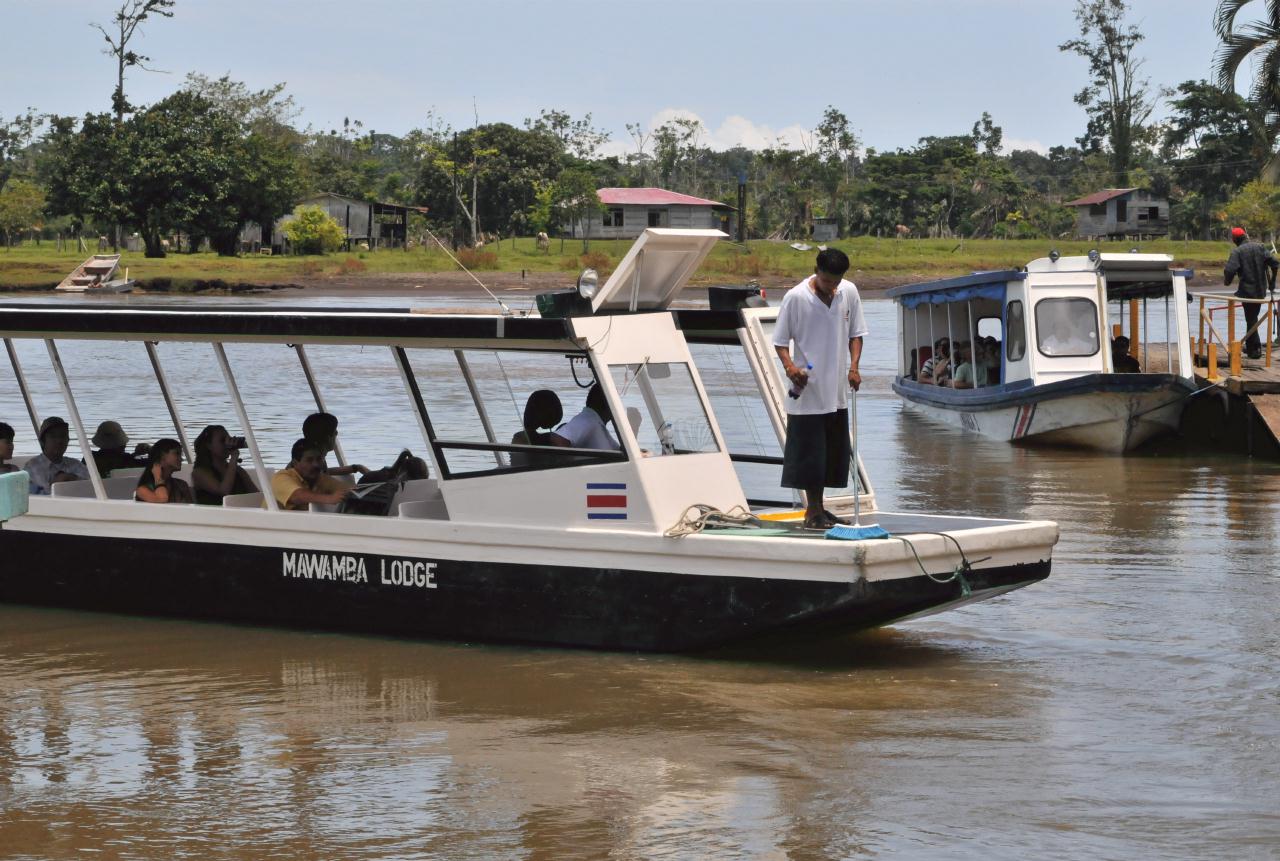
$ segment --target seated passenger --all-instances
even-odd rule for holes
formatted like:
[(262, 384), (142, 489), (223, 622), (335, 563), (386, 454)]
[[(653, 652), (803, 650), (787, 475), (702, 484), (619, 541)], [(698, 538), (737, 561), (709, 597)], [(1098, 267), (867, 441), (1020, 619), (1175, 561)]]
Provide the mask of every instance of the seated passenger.
[(291, 451), (291, 461), (288, 467), (277, 472), (272, 478), (271, 490), (282, 510), (305, 511), (311, 503), (335, 504), (340, 502), (355, 489), (325, 473), (323, 469), (324, 453), (317, 444), (305, 438), (295, 441)]
[(910, 380), (916, 380), (918, 375), (918, 353), (917, 349), (912, 348), (909, 353), (909, 363), (906, 377)]
[(236, 494), (254, 493), (259, 490), (245, 469), (239, 465), (241, 454), (240, 440), (233, 440), (222, 425), (209, 425), (203, 429), (194, 441), (195, 458), (191, 476), (195, 491), (195, 503), (203, 505), (221, 505), (224, 496)]
[(950, 359), (950, 338), (944, 337), (939, 339), (935, 342), (932, 356), (925, 361), (919, 372), (918, 381), (922, 383), (942, 385), (949, 379), (951, 374)]
[[(1058, 315), (1047, 334), (1041, 336), (1040, 343), (1041, 352), (1047, 356), (1083, 356), (1096, 354), (1096, 333), (1091, 330), (1083, 333), (1077, 326), (1073, 325), (1071, 319)], [(1086, 320), (1085, 325), (1090, 323)]]
[(988, 337), (983, 340), (985, 352), (985, 360), (980, 356), (979, 361), (986, 365), (988, 384), (999, 385), (1001, 376), (1001, 362), (1000, 341), (992, 337)]
[(69, 427), (63, 418), (52, 416), (45, 419), (40, 426), (38, 437), (42, 453), (30, 459), (24, 468), (30, 477), (30, 494), (35, 495), (49, 495), (53, 484), (62, 482), (89, 479), (89, 473), (84, 463), (64, 457), (69, 441)]
[(188, 504), (194, 501), (190, 486), (184, 481), (173, 475), (182, 466), (182, 450), (181, 445), (176, 439), (162, 438), (152, 445), (149, 452), (148, 463), (139, 478), (134, 497), (136, 501), (148, 503), (175, 503)]
[(100, 475), (106, 478), (113, 469), (140, 467), (146, 467), (149, 463), (148, 453), (149, 445), (145, 443), (138, 444), (132, 454), (126, 453), (125, 448), (130, 438), (116, 421), (105, 421), (100, 424), (91, 440), (92, 445), (99, 447), (93, 456)]
[(975, 387), (988, 385), (987, 369), (986, 364), (975, 363), (969, 341), (956, 344), (955, 354), (957, 365), (951, 386), (956, 389), (970, 389)]
[(352, 475), (358, 472), (362, 474), (370, 472), (367, 468), (359, 464), (351, 464), (329, 468), (326, 456), (335, 449), (338, 432), (338, 419), (330, 413), (319, 412), (309, 415), (304, 421), (302, 429), (303, 437), (320, 448), (322, 455), (321, 461), (322, 471), (329, 475)]
[[(558, 396), (553, 390), (544, 389), (534, 391), (527, 400), (523, 414), (523, 429), (512, 436), (511, 443), (515, 445), (527, 445), (550, 446), (555, 444), (551, 441), (552, 430), (563, 419), (563, 408)], [(556, 460), (525, 452), (511, 452), (511, 463), (513, 467), (536, 465), (542, 465)]]
[(11, 425), (0, 421), (0, 474), (18, 471), (18, 467), (8, 462), (13, 456), (15, 431)]
[(1112, 339), (1112, 352), (1113, 368), (1115, 373), (1141, 373), (1140, 363), (1130, 353), (1130, 339), (1122, 334)]
[(550, 434), (550, 443), (556, 446), (621, 451), (621, 446), (607, 428), (606, 423), (611, 422), (613, 418), (604, 393), (598, 382), (589, 389), (583, 410), (572, 419)]

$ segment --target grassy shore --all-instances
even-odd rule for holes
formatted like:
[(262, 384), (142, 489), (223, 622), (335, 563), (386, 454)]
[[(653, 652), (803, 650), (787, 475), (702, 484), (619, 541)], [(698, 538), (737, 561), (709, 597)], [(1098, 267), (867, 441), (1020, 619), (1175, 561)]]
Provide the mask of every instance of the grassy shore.
[[(1092, 243), (1083, 241), (883, 239), (859, 237), (829, 243), (848, 252), (852, 262), (851, 279), (872, 289), (989, 269), (1015, 268), (1056, 248), (1065, 255), (1084, 254), (1092, 247), (1119, 252), (1135, 247), (1144, 252), (1171, 254), (1179, 264), (1200, 270), (1219, 271), (1229, 250), (1225, 243), (1163, 240), (1140, 243)], [(456, 272), (457, 267), (439, 247), (305, 256), (260, 256), (222, 257), (212, 254), (172, 254), (162, 259), (147, 259), (140, 253), (124, 253), (122, 263), (136, 280), (175, 290), (193, 289), (197, 282), (220, 281), (230, 284), (314, 284), (329, 279), (376, 280), (379, 275)], [(548, 251), (539, 251), (533, 238), (517, 238), (476, 250), (465, 250), (459, 255), (468, 267), (478, 272), (574, 272), (588, 265), (608, 273), (632, 244), (625, 240), (594, 240), (584, 255), (582, 240), (553, 240)], [(751, 241), (744, 246), (722, 241), (699, 270), (695, 280), (702, 283), (740, 283), (753, 278), (768, 284), (791, 283), (812, 271), (815, 250), (799, 252), (783, 242)], [(0, 289), (37, 289), (53, 287), (87, 256), (75, 251), (58, 252), (52, 242), (0, 251)]]

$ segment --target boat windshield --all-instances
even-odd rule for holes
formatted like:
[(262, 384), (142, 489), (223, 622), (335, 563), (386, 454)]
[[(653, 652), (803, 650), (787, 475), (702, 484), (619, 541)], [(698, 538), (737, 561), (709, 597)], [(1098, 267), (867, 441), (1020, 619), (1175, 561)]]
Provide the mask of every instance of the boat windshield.
[(660, 456), (714, 452), (720, 450), (688, 365), (684, 363), (646, 363), (609, 365), (614, 385), (626, 409), (627, 419), (642, 450), (649, 456)]
[(1041, 299), (1035, 306), (1037, 345), (1040, 352), (1047, 357), (1079, 357), (1096, 355), (1099, 349), (1097, 318), (1098, 313), (1096, 304), (1091, 299), (1080, 297)]

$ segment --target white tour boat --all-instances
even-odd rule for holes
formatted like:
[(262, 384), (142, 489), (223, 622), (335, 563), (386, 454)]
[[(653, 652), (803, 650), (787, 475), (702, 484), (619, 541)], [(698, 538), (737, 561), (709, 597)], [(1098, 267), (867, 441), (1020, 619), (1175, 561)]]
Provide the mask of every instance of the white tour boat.
[[(1087, 257), (1051, 257), (1034, 260), (1023, 270), (982, 272), (963, 277), (894, 288), (887, 294), (897, 303), (900, 355), (894, 390), (910, 406), (930, 416), (997, 440), (1079, 447), (1118, 453), (1134, 449), (1153, 437), (1177, 430), (1186, 400), (1196, 389), (1185, 309), (1187, 270), (1173, 268), (1171, 256), (1156, 254), (1091, 254)], [(984, 343), (989, 361), (985, 380), (963, 388), (920, 379), (925, 366), (943, 340), (952, 345)], [(1163, 312), (1154, 332), (1149, 329), (1148, 303), (1163, 299)], [(1112, 337), (1123, 335), (1129, 342), (1128, 350), (1115, 355)]]
[[(784, 433), (783, 379), (768, 341), (776, 309), (670, 312), (667, 307), (722, 233), (653, 229), (640, 239), (606, 284), (564, 317), (416, 313), (412, 311), (182, 305), (157, 307), (0, 304), (0, 331), (33, 428), (40, 423), (16, 346), (22, 341), (41, 343), (63, 396), (73, 441), (88, 452), (87, 430), (57, 347), (70, 341), (108, 342), (112, 351), (145, 350), (181, 441), (187, 441), (180, 400), (162, 370), (162, 351), (206, 351), (243, 434), (258, 487), (271, 486), (253, 422), (255, 406), (241, 397), (233, 362), (251, 349), (296, 351), (318, 408), (324, 407), (305, 349), (383, 350), (425, 447), (431, 477), (400, 484), (388, 516), (279, 511), (272, 495), (228, 496), (222, 506), (141, 504), (130, 500), (135, 479), (102, 478), (89, 457), (90, 480), (54, 485), (54, 493), (12, 504), (0, 531), (0, 601), (421, 637), (646, 650), (693, 650), (765, 636), (808, 638), (909, 619), (1002, 594), (1048, 577), (1058, 531), (1055, 523), (879, 512), (860, 468), (862, 513), (893, 537), (848, 541), (801, 528), (793, 503), (749, 502), (691, 353), (690, 341), (730, 344), (746, 351), (754, 385), (777, 433)], [(568, 419), (592, 379), (601, 386), (617, 422), (621, 450), (564, 448), (508, 443), (521, 420), (512, 410), (537, 389), (559, 390)], [(506, 388), (476, 369), (502, 367)], [(837, 509), (852, 509), (852, 494)]]

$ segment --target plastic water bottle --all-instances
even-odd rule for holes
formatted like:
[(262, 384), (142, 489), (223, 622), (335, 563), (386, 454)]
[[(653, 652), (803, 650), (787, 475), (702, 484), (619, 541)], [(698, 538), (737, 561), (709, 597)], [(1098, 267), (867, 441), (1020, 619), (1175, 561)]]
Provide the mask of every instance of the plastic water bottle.
[[(803, 391), (803, 386), (794, 383), (788, 392), (788, 396), (793, 399), (798, 399)], [(806, 363), (806, 371), (812, 371), (813, 367), (811, 363)]]

